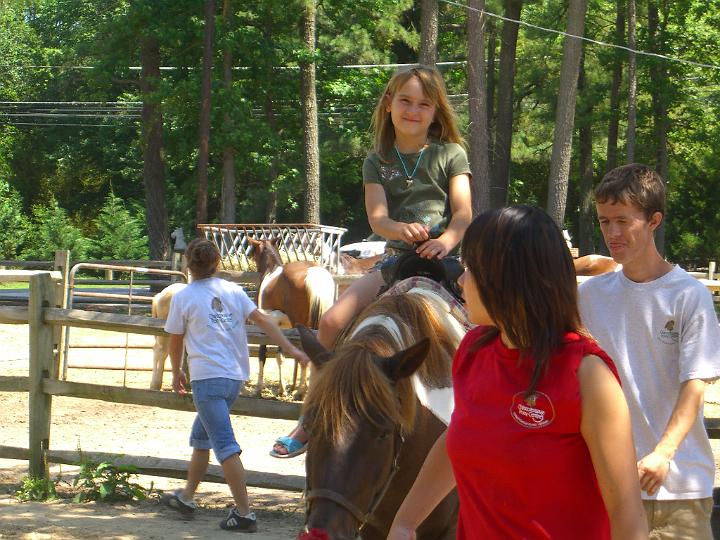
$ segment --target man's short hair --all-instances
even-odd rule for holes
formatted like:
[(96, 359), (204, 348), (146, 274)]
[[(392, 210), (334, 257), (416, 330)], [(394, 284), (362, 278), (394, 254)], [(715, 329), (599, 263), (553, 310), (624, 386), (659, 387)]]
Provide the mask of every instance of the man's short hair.
[(641, 210), (649, 220), (655, 212), (659, 212), (665, 217), (666, 201), (666, 192), (665, 185), (661, 177), (654, 169), (642, 164), (630, 164), (615, 168), (606, 174), (595, 189), (595, 200), (599, 203), (609, 202), (613, 204), (620, 202), (627, 204), (631, 204)]

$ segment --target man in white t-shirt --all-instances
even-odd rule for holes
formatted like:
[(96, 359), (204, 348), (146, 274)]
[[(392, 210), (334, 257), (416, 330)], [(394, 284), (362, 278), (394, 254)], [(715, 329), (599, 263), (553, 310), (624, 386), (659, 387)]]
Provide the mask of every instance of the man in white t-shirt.
[(602, 233), (612, 258), (622, 265), (622, 270), (593, 278), (580, 285), (579, 296), (581, 314), (588, 329), (616, 363), (630, 409), (644, 504), (652, 539), (679, 539), (712, 540), (710, 521), (715, 464), (703, 421), (704, 388), (706, 383), (720, 377), (720, 329), (710, 293), (702, 284), (679, 267), (668, 263), (657, 250), (654, 235), (665, 214), (665, 186), (659, 175), (647, 166), (632, 164), (613, 169), (605, 176), (595, 190), (596, 207)]

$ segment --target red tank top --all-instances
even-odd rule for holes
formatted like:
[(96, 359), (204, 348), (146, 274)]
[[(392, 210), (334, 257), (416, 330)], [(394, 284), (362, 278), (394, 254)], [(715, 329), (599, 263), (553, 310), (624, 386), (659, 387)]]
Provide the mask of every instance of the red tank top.
[(453, 367), (455, 407), (448, 430), (447, 449), (456, 478), (460, 509), (457, 539), (505, 540), (516, 539), (590, 540), (610, 538), (609, 520), (599, 490), (589, 451), (580, 432), (581, 400), (577, 370), (583, 357), (591, 354), (601, 357), (618, 379), (613, 361), (592, 341), (573, 333), (566, 334), (564, 345), (552, 356), (547, 372), (541, 379), (533, 399), (525, 399), (524, 394), (531, 377), (533, 362), (527, 360), (519, 361), (519, 351), (506, 348), (498, 337), (474, 352), (469, 351), (485, 329), (478, 327), (467, 334), (456, 354)]

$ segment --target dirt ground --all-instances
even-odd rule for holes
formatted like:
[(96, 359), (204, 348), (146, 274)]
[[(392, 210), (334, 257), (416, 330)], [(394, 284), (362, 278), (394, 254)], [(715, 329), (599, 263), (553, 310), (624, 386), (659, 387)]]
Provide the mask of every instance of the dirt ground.
[[(95, 539), (228, 538), (228, 533), (217, 528), (232, 501), (227, 485), (215, 483), (201, 483), (197, 498), (199, 509), (193, 521), (183, 521), (176, 512), (161, 505), (157, 494), (144, 501), (124, 504), (93, 503), (75, 504), (65, 500), (49, 503), (19, 503), (13, 496), (27, 470), (27, 461), (0, 459), (0, 538), (37, 539)], [(188, 436), (194, 413), (73, 398), (55, 397), (53, 401), (50, 447), (54, 450), (76, 450), (121, 453), (138, 456), (159, 456), (185, 460), (189, 458)], [(268, 456), (274, 437), (289, 432), (294, 422), (235, 416), (233, 423), (238, 440), (243, 448), (242, 459), (246, 469), (291, 475), (304, 475), (304, 455), (287, 461)], [(252, 538), (275, 540), (295, 538), (304, 524), (301, 493), (267, 489), (249, 488), (251, 504), (257, 515), (259, 531)], [(28, 407), (26, 394), (0, 392), (0, 444), (28, 448)], [(0, 372), (4, 375), (27, 375), (28, 363), (27, 326), (0, 325)], [(122, 366), (125, 362), (125, 350), (75, 349), (70, 352), (71, 363)], [(123, 385), (123, 371), (70, 368), (67, 380)], [(73, 328), (71, 342), (102, 342), (123, 345), (126, 336)], [(171, 490), (184, 485), (182, 480), (145, 476), (138, 476), (133, 480), (147, 489)], [(148, 388), (150, 372), (128, 371), (126, 383), (129, 387)], [(77, 472), (77, 467), (52, 465), (51, 476), (71, 483)], [(130, 350), (128, 365), (150, 364), (152, 351)], [(270, 383), (277, 377), (274, 362), (268, 362), (266, 373)], [(152, 343), (152, 337), (131, 336), (133, 343)], [(61, 483), (61, 492), (69, 492), (68, 484)], [(163, 383), (167, 389), (170, 381), (167, 372)]]
[[(195, 521), (183, 521), (177, 513), (160, 505), (156, 494), (146, 501), (123, 504), (94, 503), (76, 504), (64, 500), (50, 503), (19, 503), (13, 496), (27, 470), (27, 462), (0, 458), (0, 538), (35, 539), (159, 539), (228, 538), (228, 533), (217, 528), (231, 501), (230, 492), (224, 484), (202, 483), (197, 498), (200, 507)], [(193, 413), (72, 398), (53, 398), (52, 413), (51, 448), (55, 450), (81, 450), (189, 459), (187, 440)], [(242, 459), (246, 469), (291, 475), (304, 475), (304, 456), (288, 460), (278, 460), (267, 455), (274, 437), (288, 432), (294, 422), (235, 416), (233, 423), (243, 451)], [(304, 523), (301, 495), (296, 492), (249, 488), (251, 503), (258, 516), (259, 532), (253, 538), (272, 540), (295, 538)], [(0, 393), (0, 445), (28, 447), (28, 407), (26, 393)], [(4, 375), (27, 375), (27, 326), (0, 325), (0, 372)], [(73, 349), (70, 354), (71, 364), (98, 364), (120, 367), (125, 363), (124, 350)], [(123, 385), (123, 371), (70, 368), (67, 380)], [(125, 336), (73, 328), (71, 342), (124, 344)], [(134, 480), (145, 488), (172, 490), (184, 484), (181, 480), (139, 476)], [(720, 417), (720, 384), (709, 386), (706, 395), (706, 417)], [(149, 372), (128, 371), (126, 386), (147, 388), (150, 380)], [(132, 350), (127, 358), (128, 366), (149, 365), (152, 352), (148, 350)], [(77, 466), (51, 466), (51, 476), (71, 483), (77, 471)], [(269, 362), (266, 371), (271, 386), (276, 375), (274, 362)], [(152, 338), (133, 335), (131, 343), (150, 343)], [(713, 440), (713, 446), (717, 461), (720, 456), (720, 441)], [(720, 486), (720, 477), (716, 471), (715, 486)], [(168, 388), (170, 377), (166, 374), (164, 382)], [(250, 362), (255, 370), (258, 363)]]

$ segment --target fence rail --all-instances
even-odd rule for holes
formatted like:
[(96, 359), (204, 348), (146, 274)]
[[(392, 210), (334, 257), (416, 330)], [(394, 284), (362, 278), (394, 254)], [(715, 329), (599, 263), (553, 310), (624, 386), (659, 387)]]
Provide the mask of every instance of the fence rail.
[[(191, 395), (180, 396), (170, 392), (65, 381), (59, 379), (59, 367), (58, 344), (56, 328), (77, 327), (152, 335), (164, 335), (163, 320), (143, 316), (110, 314), (58, 307), (61, 297), (57, 290), (58, 277), (48, 272), (38, 272), (30, 276), (30, 293), (28, 309), (0, 308), (0, 322), (29, 323), (29, 377), (12, 377), (0, 376), (0, 391), (29, 392), (29, 449), (22, 449), (0, 446), (0, 456), (18, 452), (29, 460), (30, 476), (47, 478), (47, 462), (66, 462), (61, 452), (50, 450), (51, 406), (53, 396), (73, 397), (188, 411), (194, 410)], [(233, 414), (294, 420), (299, 416), (300, 404), (240, 396), (231, 409)], [(249, 485), (296, 490), (302, 481), (300, 477), (283, 478), (249, 471)], [(177, 459), (169, 466), (166, 459), (161, 466), (154, 467), (152, 473), (167, 476), (185, 475), (187, 463)], [(247, 325), (248, 340), (258, 344), (269, 344), (270, 340), (256, 327)], [(113, 461), (128, 459), (142, 469), (145, 458), (108, 453), (102, 456)], [(283, 331), (290, 340), (296, 343), (300, 340), (295, 329)]]

